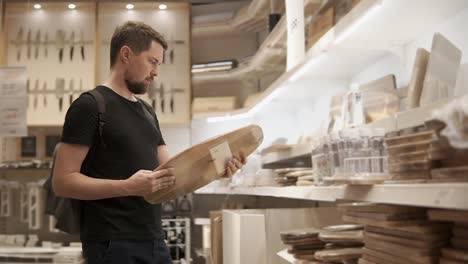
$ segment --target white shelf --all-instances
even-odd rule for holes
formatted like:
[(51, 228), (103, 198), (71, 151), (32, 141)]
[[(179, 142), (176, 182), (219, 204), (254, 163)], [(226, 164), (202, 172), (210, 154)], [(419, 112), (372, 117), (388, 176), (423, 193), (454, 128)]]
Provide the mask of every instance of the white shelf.
[(281, 151), (277, 152), (268, 153), (262, 156), (262, 161), (263, 167), (268, 168), (282, 165), (286, 164), (301, 163), (305, 163), (300, 166), (311, 166), (311, 153), (312, 149), (309, 144), (302, 144), (293, 146), (288, 150)]
[(385, 184), (370, 186), (347, 186), (344, 190), (342, 199), (383, 203), (406, 205), (411, 205), (425, 207), (431, 207), (453, 209), (459, 209), (468, 210), (468, 183), (426, 183), (424, 184)]
[(331, 186), (317, 187), (303, 186), (299, 187), (293, 186), (287, 187), (204, 187), (194, 192), (197, 194), (216, 194), (239, 195), (247, 195), (266, 196), (287, 198), (311, 200), (322, 201), (335, 201), (336, 197), (340, 196), (343, 190), (343, 186)]
[(360, 185), (321, 186), (287, 187), (206, 187), (199, 189), (194, 193), (198, 194), (248, 195), (265, 196), (322, 201), (333, 202), (339, 200), (344, 200), (363, 201), (414, 206), (468, 210), (468, 183), (428, 183), (424, 184), (383, 184), (370, 186)]

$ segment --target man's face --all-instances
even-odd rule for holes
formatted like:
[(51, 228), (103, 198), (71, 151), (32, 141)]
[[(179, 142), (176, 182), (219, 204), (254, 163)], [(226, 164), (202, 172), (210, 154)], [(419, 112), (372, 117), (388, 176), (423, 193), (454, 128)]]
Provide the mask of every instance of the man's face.
[(124, 78), (128, 88), (133, 94), (143, 94), (147, 92), (150, 84), (151, 84), (158, 74), (159, 67), (162, 62), (163, 58), (164, 48), (158, 43), (153, 40), (150, 47), (148, 50), (144, 51), (137, 55), (132, 51), (132, 56), (130, 56)]

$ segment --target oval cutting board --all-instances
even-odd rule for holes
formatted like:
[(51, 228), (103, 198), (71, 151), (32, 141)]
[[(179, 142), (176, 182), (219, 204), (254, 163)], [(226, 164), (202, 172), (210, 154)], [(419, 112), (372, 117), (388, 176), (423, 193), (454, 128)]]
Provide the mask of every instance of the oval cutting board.
[[(246, 157), (256, 150), (263, 141), (263, 131), (258, 125), (250, 125), (216, 137), (194, 146), (178, 154), (163, 164), (158, 167), (158, 169), (170, 168), (174, 168), (176, 181), (174, 186), (160, 190), (144, 197), (149, 202), (155, 204), (174, 199), (174, 198), (194, 191), (221, 177), (225, 173), (224, 169), (226, 161), (222, 151), (228, 146), (233, 157), (240, 157), (242, 153)], [(216, 159), (214, 155), (221, 155), (217, 157), (224, 157)], [(215, 163), (223, 165), (217, 167)], [(213, 152), (219, 153), (212, 155)]]

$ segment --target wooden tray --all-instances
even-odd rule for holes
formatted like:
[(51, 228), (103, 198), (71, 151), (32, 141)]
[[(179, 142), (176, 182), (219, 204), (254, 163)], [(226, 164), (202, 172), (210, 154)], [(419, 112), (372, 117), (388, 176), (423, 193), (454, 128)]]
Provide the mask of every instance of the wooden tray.
[(426, 151), (430, 148), (431, 142), (431, 140), (426, 140), (428, 141), (415, 142), (398, 145), (387, 147), (387, 150), (390, 156), (396, 155), (400, 155), (405, 153), (414, 152)]
[(408, 238), (392, 236), (375, 233), (366, 231), (364, 235), (364, 236), (368, 238), (377, 240), (384, 241), (410, 247), (419, 248), (437, 248), (446, 246), (448, 244), (448, 240), (449, 239), (445, 238), (441, 240), (435, 240), (431, 241), (414, 239), (415, 238)]
[(466, 251), (468, 252), (468, 239), (461, 238), (457, 237), (452, 237), (450, 241), (451, 244), (454, 249), (456, 249)]
[(425, 257), (439, 257), (439, 248), (433, 249), (428, 248), (426, 249), (415, 248), (392, 243), (389, 242), (372, 239), (365, 237), (365, 247), (371, 249), (378, 251), (387, 252), (391, 252), (392, 255), (413, 260), (418, 260)]
[[(170, 168), (174, 168), (175, 172), (176, 181), (174, 186), (159, 191), (144, 197), (148, 202), (156, 204), (176, 198), (185, 194), (190, 193), (211, 182), (220, 178), (226, 172), (216, 168), (215, 161), (210, 152), (219, 146), (228, 145), (233, 156), (238, 158), (242, 155), (246, 157), (256, 150), (263, 140), (263, 133), (261, 128), (256, 125), (251, 125), (214, 138), (194, 146), (178, 154), (163, 164), (158, 167), (158, 169)], [(225, 164), (225, 159), (220, 162)]]
[(418, 48), (416, 54), (415, 60), (411, 77), (408, 87), (408, 109), (410, 109), (418, 107), (423, 87), (424, 78), (426, 73), (426, 70), (430, 54), (426, 49), (422, 48)]
[(442, 252), (442, 257), (449, 259), (457, 260), (460, 261), (464, 261), (464, 263), (467, 263), (468, 261), (468, 252), (454, 249), (450, 248), (444, 248), (440, 251)]
[(334, 243), (342, 243), (340, 242), (347, 243), (352, 242), (362, 243), (364, 238), (364, 235), (362, 230), (358, 230), (356, 231), (346, 231), (336, 232), (324, 231), (320, 232), (319, 237), (320, 240), (325, 242)]
[[(363, 254), (369, 256), (373, 257), (373, 258), (382, 260), (386, 263), (396, 263), (401, 264), (405, 263), (432, 264), (437, 264), (438, 262), (439, 256), (419, 257), (421, 258), (415, 259), (409, 259), (404, 256), (397, 256), (390, 251), (381, 251), (372, 249), (365, 247), (363, 250)], [(377, 263), (381, 263), (380, 261)]]
[(315, 258), (319, 260), (326, 261), (340, 261), (354, 259), (358, 259), (362, 254), (362, 248), (358, 247), (360, 248), (347, 248), (343, 249), (325, 250), (317, 251), (315, 254)]
[(453, 167), (447, 168), (433, 169), (431, 172), (432, 179), (460, 180), (464, 180), (468, 181), (468, 166), (462, 166), (458, 167)]
[(439, 221), (444, 221), (461, 222), (468, 223), (468, 211), (454, 210), (428, 210), (428, 216), (430, 220)]
[(452, 230), (453, 235), (454, 237), (468, 239), (468, 228), (466, 228), (458, 226), (455, 224)]
[(462, 261), (455, 260), (449, 259), (442, 257), (441, 257), (439, 261), (439, 264), (466, 264), (466, 262)]
[(411, 143), (414, 142), (424, 142), (432, 140), (434, 133), (433, 131), (426, 131), (424, 132), (416, 133), (412, 133), (412, 134), (395, 137), (386, 138), (384, 139), (385, 143), (388, 147)]
[(377, 212), (379, 213), (365, 212), (347, 212), (346, 214), (350, 216), (356, 217), (360, 217), (377, 220), (380, 221), (392, 221), (413, 220), (422, 220), (426, 219), (426, 216), (424, 212), (412, 213), (383, 213)]
[(418, 220), (396, 221), (376, 221), (372, 219), (361, 218), (344, 215), (343, 220), (347, 222), (352, 222), (360, 224), (380, 227), (389, 228), (396, 230), (405, 231), (416, 233), (425, 233), (437, 230), (441, 228), (439, 224), (432, 223), (428, 221), (424, 220)]
[(338, 210), (344, 212), (358, 212), (381, 213), (425, 213), (426, 211), (425, 209), (418, 207), (414, 207), (394, 205), (379, 204), (375, 203), (361, 202), (355, 203), (344, 203), (338, 205)]
[(435, 242), (439, 241), (448, 240), (451, 234), (450, 234), (448, 226), (446, 226), (440, 230), (435, 229), (436, 232), (417, 233), (406, 231), (402, 231), (388, 228), (369, 226), (365, 226), (365, 233), (370, 232), (388, 236), (404, 238), (409, 239), (419, 240), (429, 242)]
[(349, 224), (345, 224), (343, 225), (335, 225), (327, 226), (322, 228), (323, 231), (331, 232), (335, 232), (350, 231), (363, 230), (365, 226), (361, 225)]

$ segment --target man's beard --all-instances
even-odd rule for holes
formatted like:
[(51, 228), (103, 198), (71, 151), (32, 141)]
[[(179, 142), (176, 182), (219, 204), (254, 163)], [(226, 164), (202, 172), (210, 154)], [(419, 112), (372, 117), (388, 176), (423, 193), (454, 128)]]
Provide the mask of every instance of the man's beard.
[(147, 91), (147, 85), (142, 80), (141, 82), (131, 81), (127, 79), (125, 79), (125, 82), (129, 91), (133, 93), (134, 94), (145, 94)]

